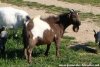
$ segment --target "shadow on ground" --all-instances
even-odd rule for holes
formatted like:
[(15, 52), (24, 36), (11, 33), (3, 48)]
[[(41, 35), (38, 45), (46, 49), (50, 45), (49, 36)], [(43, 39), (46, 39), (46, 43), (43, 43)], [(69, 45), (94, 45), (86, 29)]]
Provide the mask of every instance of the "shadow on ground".
[[(17, 59), (15, 58), (20, 59), (25, 59), (24, 54), (24, 53), (23, 49), (14, 49), (12, 50), (7, 50), (4, 54), (0, 54), (0, 58), (5, 59)], [(39, 57), (42, 53), (43, 55), (44, 50), (42, 49), (38, 49), (40, 50), (37, 49), (35, 50), (33, 50), (32, 55), (34, 57)]]
[(1, 54), (0, 57), (3, 59), (17, 59), (15, 58), (23, 59), (24, 54), (23, 56), (23, 50), (21, 49), (14, 49), (12, 50), (8, 50), (4, 52), (6, 53)]
[(76, 51), (83, 50), (86, 52), (90, 53), (94, 53), (97, 54), (97, 49), (95, 48), (90, 47), (90, 45), (86, 43), (81, 43), (83, 44), (75, 44), (68, 47)]

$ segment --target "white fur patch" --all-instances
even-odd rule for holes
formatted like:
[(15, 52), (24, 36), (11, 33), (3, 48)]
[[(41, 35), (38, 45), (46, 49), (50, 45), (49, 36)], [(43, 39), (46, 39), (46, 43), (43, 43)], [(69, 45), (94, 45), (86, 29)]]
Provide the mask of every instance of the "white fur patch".
[(56, 33), (55, 36), (56, 38)]
[(23, 22), (22, 22), (24, 18), (24, 22), (26, 19), (26, 15), (27, 17), (28, 13), (22, 10), (17, 9), (10, 7), (1, 7), (0, 10), (0, 26), (1, 24), (0, 28), (2, 26), (6, 26), (8, 28), (14, 28), (12, 27), (17, 28), (20, 26), (22, 26)]
[(53, 30), (52, 28), (52, 32), (55, 32)]
[(31, 31), (34, 36), (33, 39), (37, 38), (38, 37), (43, 38), (43, 34), (45, 30), (50, 30), (51, 29), (48, 23), (40, 19), (40, 16), (38, 16), (33, 19), (34, 26), (32, 30)]
[(79, 15), (78, 12), (77, 15)]
[(24, 23), (26, 26), (28, 25), (29, 21), (28, 21)]

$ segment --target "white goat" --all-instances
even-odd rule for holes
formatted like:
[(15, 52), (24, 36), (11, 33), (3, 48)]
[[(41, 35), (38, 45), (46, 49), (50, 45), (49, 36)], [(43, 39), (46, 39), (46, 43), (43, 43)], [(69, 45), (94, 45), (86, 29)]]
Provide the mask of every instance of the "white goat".
[(17, 29), (18, 27), (22, 26), (23, 23), (27, 22), (27, 21), (29, 17), (28, 13), (22, 10), (17, 9), (10, 7), (1, 7), (0, 10), (0, 29), (2, 26), (6, 26), (8, 28), (13, 28)]

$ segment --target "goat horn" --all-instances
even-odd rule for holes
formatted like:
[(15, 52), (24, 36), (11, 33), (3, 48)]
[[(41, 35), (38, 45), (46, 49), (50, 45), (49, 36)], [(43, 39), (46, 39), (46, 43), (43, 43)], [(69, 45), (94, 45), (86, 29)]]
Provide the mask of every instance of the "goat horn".
[(74, 12), (74, 9), (69, 9), (70, 12)]
[(95, 34), (97, 33), (95, 32), (97, 31), (93, 30)]
[(76, 10), (72, 9), (74, 13), (74, 11)]

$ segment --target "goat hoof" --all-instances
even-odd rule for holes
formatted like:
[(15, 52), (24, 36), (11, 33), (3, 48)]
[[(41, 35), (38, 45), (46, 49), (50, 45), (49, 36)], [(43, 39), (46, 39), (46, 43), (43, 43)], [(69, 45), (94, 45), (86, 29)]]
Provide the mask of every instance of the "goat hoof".
[(28, 61), (29, 64), (33, 63), (31, 62), (33, 61)]
[(46, 56), (48, 56), (48, 53), (43, 54)]
[(55, 55), (59, 58), (61, 56), (59, 55)]

